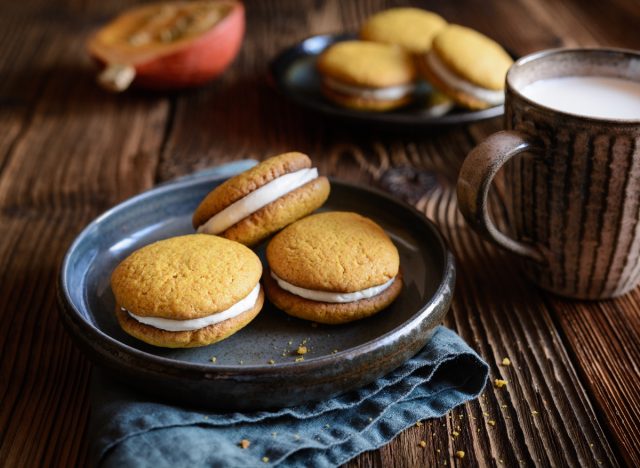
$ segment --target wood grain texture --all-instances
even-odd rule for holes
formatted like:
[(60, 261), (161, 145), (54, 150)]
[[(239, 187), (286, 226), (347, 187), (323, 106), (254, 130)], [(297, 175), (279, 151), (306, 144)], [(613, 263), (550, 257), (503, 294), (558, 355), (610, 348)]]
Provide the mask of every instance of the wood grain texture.
[[(170, 95), (134, 93), (116, 97), (102, 93), (94, 86), (91, 65), (83, 52), (83, 40), (92, 28), (129, 4), (123, 0), (100, 2), (27, 0), (0, 4), (0, 129), (0, 402), (0, 466), (86, 466), (89, 462), (85, 432), (89, 412), (87, 386), (90, 367), (60, 327), (55, 308), (55, 280), (60, 259), (75, 234), (99, 212), (153, 184), (210, 165), (245, 157), (263, 158), (293, 148), (312, 155), (323, 173), (388, 188), (411, 201), (441, 228), (457, 258), (459, 269), (456, 297), (446, 324), (459, 332), (491, 365), (491, 377), (508, 380), (506, 388), (488, 387), (480, 399), (460, 407), (446, 417), (411, 428), (381, 450), (360, 455), (349, 466), (519, 465), (556, 466), (640, 465), (638, 442), (640, 411), (640, 292), (603, 303), (568, 302), (539, 292), (523, 279), (511, 258), (482, 241), (468, 229), (457, 212), (453, 187), (462, 158), (479, 141), (502, 126), (498, 120), (450, 130), (396, 134), (348, 127), (302, 112), (271, 90), (265, 75), (266, 63), (278, 50), (310, 34), (355, 29), (365, 16), (397, 2), (378, 0), (343, 2), (335, 0), (268, 0), (247, 2), (247, 36), (240, 57), (221, 79), (200, 89)], [(420, 2), (451, 20), (475, 27), (499, 40), (517, 54), (559, 45), (607, 45), (640, 48), (640, 9), (634, 0), (599, 2), (536, 0), (498, 1)], [(499, 224), (504, 221), (504, 193), (499, 182), (492, 201)], [(387, 183), (413, 174), (413, 189)], [(463, 462), (454, 457), (457, 450), (466, 451)], [(508, 355), (513, 366), (498, 365)]]

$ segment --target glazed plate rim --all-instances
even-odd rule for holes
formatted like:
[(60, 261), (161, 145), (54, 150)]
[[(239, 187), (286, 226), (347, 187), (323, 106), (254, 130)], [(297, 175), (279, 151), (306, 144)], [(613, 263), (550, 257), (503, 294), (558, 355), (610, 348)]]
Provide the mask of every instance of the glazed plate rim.
[[(125, 200), (104, 212), (88, 224), (75, 238), (66, 252), (60, 267), (58, 286), (58, 300), (64, 320), (70, 320), (74, 326), (67, 326), (68, 330), (72, 329), (72, 335), (82, 331), (86, 336), (73, 336), (73, 338), (85, 343), (94, 341), (89, 346), (100, 353), (114, 355), (113, 350), (104, 349), (110, 346), (138, 363), (149, 363), (155, 366), (143, 369), (145, 373), (162, 374), (155, 365), (170, 371), (187, 372), (191, 375), (197, 374), (209, 380), (219, 373), (227, 377), (237, 377), (266, 376), (283, 372), (292, 374), (326, 367), (341, 358), (353, 359), (385, 347), (385, 343), (395, 335), (400, 335), (416, 326), (431, 315), (432, 310), (438, 307), (439, 298), (445, 295), (447, 289), (453, 289), (455, 280), (455, 260), (438, 229), (431, 221), (413, 207), (382, 191), (339, 179), (330, 178), (331, 183), (345, 186), (350, 189), (371, 193), (384, 198), (407, 209), (430, 230), (437, 242), (432, 248), (442, 253), (443, 267), (440, 272), (438, 285), (433, 294), (412, 316), (395, 328), (364, 343), (341, 350), (334, 354), (310, 358), (300, 362), (284, 362), (273, 364), (260, 364), (240, 365), (196, 363), (178, 360), (149, 353), (129, 345), (111, 336), (89, 321), (84, 314), (71, 298), (68, 287), (68, 273), (78, 247), (93, 230), (99, 229), (101, 223), (113, 215), (155, 195), (182, 189), (205, 182), (219, 182), (229, 177), (227, 174), (176, 181), (150, 189)], [(122, 367), (130, 367), (132, 363), (121, 362)], [(84, 306), (90, 308), (85, 301)]]

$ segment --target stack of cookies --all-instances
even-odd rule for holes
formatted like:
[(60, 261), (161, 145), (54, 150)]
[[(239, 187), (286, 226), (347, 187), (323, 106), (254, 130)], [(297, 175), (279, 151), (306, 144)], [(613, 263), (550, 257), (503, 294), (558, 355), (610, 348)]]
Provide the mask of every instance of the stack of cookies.
[(369, 111), (385, 111), (403, 106), (413, 101), (417, 79), (427, 80), (435, 90), (430, 96), (427, 105), (444, 113), (455, 105), (470, 109), (482, 109), (501, 104), (504, 100), (504, 82), (507, 70), (512, 64), (512, 58), (498, 43), (476, 31), (459, 25), (449, 24), (437, 14), (416, 8), (394, 8), (373, 15), (361, 27), (359, 40), (340, 42), (330, 47), (320, 55), (317, 65), (322, 81), (321, 89), (326, 98), (339, 105), (353, 109)]
[[(329, 179), (319, 175), (306, 154), (292, 152), (273, 157), (221, 184), (206, 196), (194, 212), (193, 225), (197, 233), (159, 241), (135, 251), (116, 267), (112, 274), (111, 283), (116, 302), (116, 317), (125, 332), (149, 344), (171, 348), (205, 346), (226, 338), (249, 324), (262, 309), (266, 297), (279, 309), (298, 318), (329, 324), (340, 324), (368, 317), (386, 308), (401, 293), (402, 283), (398, 250), (383, 229), (371, 220), (352, 212), (329, 212), (310, 214), (324, 204), (330, 192)], [(271, 236), (266, 251), (266, 269), (251, 248)]]

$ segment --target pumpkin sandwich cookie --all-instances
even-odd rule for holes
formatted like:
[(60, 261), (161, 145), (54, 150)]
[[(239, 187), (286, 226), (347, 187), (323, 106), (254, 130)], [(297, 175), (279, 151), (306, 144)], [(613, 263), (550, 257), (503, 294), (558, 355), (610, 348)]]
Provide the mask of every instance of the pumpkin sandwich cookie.
[(459, 25), (449, 25), (434, 38), (431, 50), (420, 59), (419, 66), (426, 78), (436, 87), (459, 105), (471, 109), (483, 109), (504, 103), (504, 85), (506, 74), (513, 61), (509, 55), (498, 43), (476, 31)]
[(327, 212), (307, 217), (289, 226), (274, 237), (267, 246), (266, 255), (270, 270), (262, 276), (268, 299), (279, 308), (290, 315), (311, 321), (329, 324), (340, 324), (364, 318), (383, 310), (397, 298), (402, 288), (402, 281), (399, 265), (399, 255), (395, 246), (380, 226), (369, 219), (352, 212)]
[(196, 209), (193, 218), (193, 225), (199, 233), (218, 235), (251, 246), (318, 208), (327, 200), (330, 190), (328, 178), (319, 175), (307, 155), (297, 152), (289, 152), (267, 159), (254, 167), (229, 179), (209, 193)]
[(138, 339), (156, 346), (172, 348), (185, 348), (209, 345), (229, 336), (246, 326), (261, 311), (264, 301), (264, 294), (259, 282), (262, 271), (261, 262), (255, 253), (241, 244), (215, 236), (193, 234), (160, 241), (144, 247), (134, 252), (116, 267), (111, 277), (111, 285), (115, 297), (117, 318), (124, 331)]
[(446, 27), (447, 23), (441, 16), (423, 9), (406, 7), (400, 7), (382, 11), (368, 18), (360, 29), (360, 39), (401, 46), (412, 54), (424, 54), (430, 50), (433, 39), (440, 31)]
[(341, 106), (359, 110), (378, 111), (387, 111), (408, 104), (411, 100), (415, 87), (414, 80), (416, 76), (415, 66), (410, 55), (402, 48), (386, 44), (363, 41), (344, 41), (333, 45), (321, 54), (317, 63), (317, 68), (322, 78), (321, 89), (326, 98)]

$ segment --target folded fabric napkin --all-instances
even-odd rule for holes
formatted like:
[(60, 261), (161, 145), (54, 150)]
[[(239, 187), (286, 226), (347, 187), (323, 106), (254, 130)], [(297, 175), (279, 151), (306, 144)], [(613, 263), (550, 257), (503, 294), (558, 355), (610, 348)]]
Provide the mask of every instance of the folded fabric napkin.
[[(386, 444), (402, 431), (420, 420), (442, 416), (453, 408), (479, 395), (487, 380), (488, 366), (456, 333), (444, 327), (438, 327), (429, 343), (418, 354), (396, 370), (361, 389), (351, 391), (327, 401), (273, 411), (224, 414), (170, 406), (107, 379), (98, 372), (94, 372), (91, 393), (92, 404), (91, 429), (95, 465), (103, 467), (142, 467), (259, 466), (276, 465), (300, 467), (336, 466), (346, 462), (362, 452), (378, 448)], [(251, 443), (246, 449), (239, 445), (243, 439)]]

